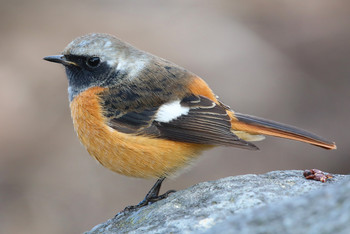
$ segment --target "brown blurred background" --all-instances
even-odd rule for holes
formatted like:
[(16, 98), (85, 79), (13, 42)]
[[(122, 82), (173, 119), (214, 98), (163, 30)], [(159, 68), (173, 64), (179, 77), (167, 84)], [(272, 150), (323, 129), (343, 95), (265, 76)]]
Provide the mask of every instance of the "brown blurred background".
[(57, 54), (75, 37), (92, 32), (105, 32), (115, 35), (139, 48), (165, 58), (187, 68), (205, 79), (224, 103), (243, 113), (251, 114), (299, 126), (337, 142), (338, 150), (328, 151), (301, 143), (271, 138), (257, 144), (262, 150), (257, 152), (221, 147), (204, 153), (197, 165), (174, 180), (166, 180), (163, 189), (183, 189), (200, 182), (234, 175), (252, 173), (263, 173), (274, 170), (317, 168), (334, 173), (350, 173), (349, 121), (350, 117), (350, 1), (324, 0), (296, 1), (277, 0), (273, 1), (244, 1), (222, 0), (213, 1), (157, 0), (147, 1), (93, 0), (64, 1), (42, 0), (9, 0), (1, 1), (0, 18), (1, 43), (0, 70), (0, 233), (77, 233), (85, 231), (113, 216), (127, 205), (135, 204), (141, 200), (155, 181), (128, 178), (108, 171), (94, 161), (80, 144), (73, 130), (67, 96), (67, 83), (63, 67), (43, 61), (44, 56)]

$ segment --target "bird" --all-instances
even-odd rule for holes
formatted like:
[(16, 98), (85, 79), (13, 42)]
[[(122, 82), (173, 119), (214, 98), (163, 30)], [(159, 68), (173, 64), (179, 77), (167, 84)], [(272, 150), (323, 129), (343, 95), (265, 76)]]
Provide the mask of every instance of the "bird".
[(165, 178), (176, 175), (195, 161), (203, 151), (218, 146), (227, 146), (253, 150), (258, 150), (257, 146), (251, 142), (263, 140), (266, 135), (299, 141), (327, 149), (336, 149), (336, 144), (303, 129), (258, 117), (237, 112), (221, 102), (204, 80), (188, 70), (169, 61), (138, 49), (112, 35), (101, 33), (91, 33), (77, 38), (70, 42), (61, 54), (44, 57), (44, 60), (64, 65), (68, 82), (68, 93), (73, 125), (79, 139), (90, 155), (105, 167), (117, 173), (127, 176), (157, 180), (143, 200), (136, 205), (127, 207), (126, 210), (135, 209), (150, 204), (167, 197), (173, 190), (159, 195), (161, 185)]

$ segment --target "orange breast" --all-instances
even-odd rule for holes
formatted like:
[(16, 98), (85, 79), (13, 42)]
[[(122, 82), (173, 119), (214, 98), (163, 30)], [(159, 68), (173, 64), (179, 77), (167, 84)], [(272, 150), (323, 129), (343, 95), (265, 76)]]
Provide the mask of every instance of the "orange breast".
[(101, 109), (97, 94), (105, 89), (98, 87), (94, 87), (78, 95), (70, 104), (74, 127), (80, 140), (90, 154), (104, 166), (118, 173), (129, 176), (146, 178), (166, 176), (174, 174), (177, 170), (187, 165), (204, 149), (208, 148), (209, 146), (171, 141), (167, 140), (132, 135), (118, 132), (107, 125), (104, 117), (101, 113)]

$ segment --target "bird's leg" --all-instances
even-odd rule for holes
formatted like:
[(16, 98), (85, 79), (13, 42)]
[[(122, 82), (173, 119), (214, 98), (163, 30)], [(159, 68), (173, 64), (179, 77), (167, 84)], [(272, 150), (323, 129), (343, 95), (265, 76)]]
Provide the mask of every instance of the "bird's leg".
[(166, 177), (159, 178), (147, 194), (145, 198), (137, 205), (133, 206), (129, 206), (124, 209), (124, 211), (127, 211), (134, 210), (147, 205), (163, 199), (168, 197), (169, 194), (173, 192), (177, 192), (174, 190), (170, 190), (165, 193), (161, 195), (159, 195), (159, 190), (160, 192), (161, 185), (165, 178)]

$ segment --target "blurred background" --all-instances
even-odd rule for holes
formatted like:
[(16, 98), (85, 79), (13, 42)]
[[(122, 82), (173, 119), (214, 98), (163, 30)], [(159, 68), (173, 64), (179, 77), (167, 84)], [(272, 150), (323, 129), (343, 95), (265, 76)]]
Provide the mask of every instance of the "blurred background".
[(262, 149), (257, 152), (221, 147), (205, 152), (195, 166), (175, 179), (166, 181), (162, 190), (173, 189), (181, 190), (200, 182), (239, 174), (260, 173), (277, 170), (317, 168), (332, 173), (350, 173), (349, 119), (350, 113), (350, 1), (325, 0), (291, 1), (282, 0), (260, 1), (204, 0), (200, 1), (178, 0), (165, 1), (159, 0), (138, 1), (100, 0), (55, 1), (51, 0), (10, 0), (1, 2), (0, 14), (1, 50), (0, 66), (0, 233), (79, 233), (90, 229), (97, 224), (111, 218), (126, 206), (136, 204), (143, 198), (155, 181), (129, 178), (111, 172), (96, 163), (79, 142), (73, 129), (67, 97), (67, 83), (63, 67), (43, 61), (44, 56), (60, 53), (69, 42), (78, 36), (92, 32), (103, 32), (113, 34), (141, 49), (165, 58), (184, 67), (205, 79), (222, 101), (237, 111), (291, 124), (309, 130), (336, 142), (339, 149), (328, 151), (305, 144), (272, 138), (256, 144)]

